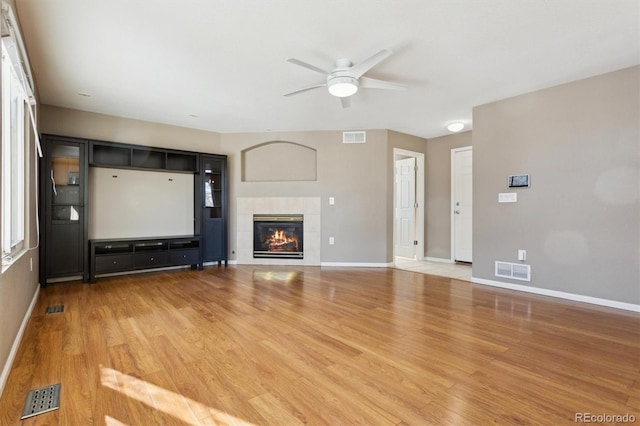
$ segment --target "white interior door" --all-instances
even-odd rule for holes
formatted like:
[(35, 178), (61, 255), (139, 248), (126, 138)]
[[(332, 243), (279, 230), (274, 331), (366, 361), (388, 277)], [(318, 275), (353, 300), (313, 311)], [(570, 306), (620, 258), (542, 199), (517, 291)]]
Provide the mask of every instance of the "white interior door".
[(453, 177), (453, 205), (454, 261), (472, 262), (472, 152), (472, 148), (453, 151), (454, 158), (452, 162), (454, 166)]
[(414, 157), (395, 161), (396, 170), (395, 175), (396, 188), (395, 193), (395, 205), (396, 215), (395, 232), (396, 246), (395, 255), (412, 259), (416, 258), (415, 232), (416, 220), (416, 160)]

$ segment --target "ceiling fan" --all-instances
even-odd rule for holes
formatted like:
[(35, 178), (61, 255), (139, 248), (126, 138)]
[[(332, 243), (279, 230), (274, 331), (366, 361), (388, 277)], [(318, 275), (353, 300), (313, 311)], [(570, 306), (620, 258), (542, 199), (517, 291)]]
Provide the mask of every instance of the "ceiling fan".
[(343, 107), (346, 108), (350, 106), (350, 97), (357, 92), (359, 88), (389, 89), (392, 90), (406, 90), (406, 85), (371, 78), (362, 76), (367, 72), (392, 54), (390, 50), (384, 49), (361, 62), (354, 65), (349, 59), (338, 59), (335, 63), (335, 68), (329, 71), (291, 57), (286, 61), (322, 74), (326, 77), (326, 82), (291, 92), (283, 96), (289, 96), (294, 95), (321, 87), (327, 87), (330, 94), (340, 98)]

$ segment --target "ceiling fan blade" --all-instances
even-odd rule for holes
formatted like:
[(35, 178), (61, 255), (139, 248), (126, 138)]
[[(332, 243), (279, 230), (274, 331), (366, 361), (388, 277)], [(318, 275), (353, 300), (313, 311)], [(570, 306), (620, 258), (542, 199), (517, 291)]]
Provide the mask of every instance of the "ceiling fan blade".
[(384, 49), (379, 52), (359, 63), (353, 66), (349, 70), (350, 74), (355, 78), (359, 78), (369, 70), (392, 54), (390, 50)]
[(350, 97), (341, 97), (340, 99), (342, 107), (345, 108), (350, 108)]
[(406, 90), (407, 86), (402, 84), (381, 80), (374, 79), (366, 77), (361, 77), (359, 80), (359, 87), (362, 88), (385, 89), (392, 90)]
[(297, 65), (317, 72), (322, 74), (326, 76), (330, 73), (329, 72), (313, 65), (307, 63), (294, 58), (290, 58), (286, 60), (289, 62)]
[(297, 94), (311, 90), (322, 87), (326, 87), (326, 83), (321, 84), (317, 85), (316, 85), (305, 88), (288, 93), (283, 96), (289, 96)]

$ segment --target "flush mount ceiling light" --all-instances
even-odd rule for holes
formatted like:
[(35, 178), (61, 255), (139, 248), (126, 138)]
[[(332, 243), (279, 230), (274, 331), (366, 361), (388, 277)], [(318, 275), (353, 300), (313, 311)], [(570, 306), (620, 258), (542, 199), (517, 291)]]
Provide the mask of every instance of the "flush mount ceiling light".
[(464, 127), (464, 123), (460, 122), (456, 122), (449, 124), (447, 127), (448, 130), (452, 132), (457, 132), (461, 131)]
[(338, 77), (329, 78), (327, 82), (328, 90), (331, 95), (342, 98), (350, 96), (356, 93), (358, 89), (358, 79), (350, 76), (336, 76)]

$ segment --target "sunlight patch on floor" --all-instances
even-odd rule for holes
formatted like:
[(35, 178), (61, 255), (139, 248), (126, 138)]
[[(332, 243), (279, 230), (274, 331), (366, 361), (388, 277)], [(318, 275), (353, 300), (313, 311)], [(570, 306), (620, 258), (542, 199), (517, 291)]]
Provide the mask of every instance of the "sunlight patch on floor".
[[(100, 367), (102, 385), (181, 421), (189, 425), (213, 424), (223, 426), (256, 426), (252, 423), (246, 422), (223, 411), (212, 408), (177, 393), (165, 389), (143, 380), (106, 367)], [(124, 424), (106, 415), (105, 422), (108, 426), (119, 426)], [(195, 416), (194, 411), (211, 413), (206, 419), (199, 419)]]
[(287, 283), (294, 281), (298, 276), (299, 273), (295, 271), (290, 272), (286, 271), (254, 271), (253, 274), (254, 279), (257, 279), (269, 281), (281, 281)]
[(117, 420), (109, 416), (105, 416), (105, 426), (130, 426)]

